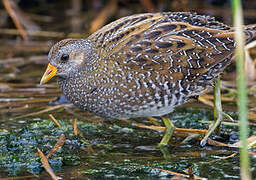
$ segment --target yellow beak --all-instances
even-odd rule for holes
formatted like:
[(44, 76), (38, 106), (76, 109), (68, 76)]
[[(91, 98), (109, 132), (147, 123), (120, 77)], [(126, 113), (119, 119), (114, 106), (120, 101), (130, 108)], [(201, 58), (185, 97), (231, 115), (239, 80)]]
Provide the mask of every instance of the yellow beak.
[(40, 84), (41, 85), (47, 83), (50, 79), (56, 75), (57, 69), (57, 68), (53, 66), (49, 63), (45, 72), (41, 79)]

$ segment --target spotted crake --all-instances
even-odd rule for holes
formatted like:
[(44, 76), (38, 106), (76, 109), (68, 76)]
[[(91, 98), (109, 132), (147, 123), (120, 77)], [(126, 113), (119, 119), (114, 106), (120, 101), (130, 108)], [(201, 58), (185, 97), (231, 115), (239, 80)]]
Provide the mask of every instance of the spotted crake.
[[(121, 18), (105, 26), (87, 38), (85, 39), (66, 39), (59, 42), (52, 47), (49, 54), (49, 63), (48, 68), (40, 83), (45, 83), (54, 76), (58, 76), (58, 82), (61, 89), (69, 100), (82, 109), (89, 111), (103, 117), (110, 118), (126, 118), (152, 116), (161, 116), (171, 112), (178, 106), (184, 103), (196, 95), (202, 94), (231, 61), (231, 58), (234, 54), (235, 45), (234, 38), (234, 28), (217, 21), (212, 17), (186, 12), (167, 12), (163, 13), (155, 13), (139, 14)], [(256, 30), (256, 25), (245, 26), (244, 34), (247, 44), (255, 38)]]

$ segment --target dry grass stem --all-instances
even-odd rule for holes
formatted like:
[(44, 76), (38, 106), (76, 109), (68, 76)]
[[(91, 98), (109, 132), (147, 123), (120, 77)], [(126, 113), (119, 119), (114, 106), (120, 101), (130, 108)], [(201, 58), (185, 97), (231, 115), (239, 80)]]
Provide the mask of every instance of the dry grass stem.
[[(136, 123), (131, 121), (127, 119), (119, 118), (118, 120), (126, 122), (140, 128), (150, 129), (155, 130), (159, 130), (164, 131), (165, 129), (165, 127), (159, 126), (150, 126), (139, 123)], [(205, 134), (209, 131), (208, 130), (192, 129), (180, 128), (176, 128), (175, 126), (175, 128), (174, 135), (176, 131), (177, 132), (190, 133), (201, 134)]]
[(12, 19), (20, 34), (24, 40), (24, 41), (28, 41), (28, 37), (26, 32), (20, 22), (18, 17), (17, 16), (17, 15), (13, 8), (14, 7), (12, 6), (16, 4), (11, 0), (2, 0), (4, 6)]
[[(87, 36), (89, 36), (85, 34), (85, 35), (78, 33), (72, 33), (66, 34), (62, 32), (45, 31), (35, 30), (26, 30), (25, 33), (31, 36), (44, 37), (53, 38), (57, 38), (74, 37), (79, 38), (79, 37), (81, 38)], [(18, 30), (14, 29), (0, 29), (0, 34), (17, 35), (19, 35), (20, 34)]]
[(50, 119), (59, 127), (61, 127), (61, 126), (56, 119), (52, 114), (49, 114)]
[(82, 132), (81, 132), (77, 126), (77, 123), (75, 119), (72, 124), (73, 124), (73, 127), (74, 133), (77, 137), (78, 134), (83, 140), (87, 146), (88, 149), (90, 153), (94, 154), (95, 153), (94, 149), (93, 149), (88, 141), (84, 136)]
[(15, 117), (15, 119), (25, 118), (26, 117), (35, 116), (48, 112), (58, 109), (65, 107), (67, 104), (61, 104), (63, 105), (59, 105), (47, 108), (43, 110), (36, 112), (30, 113)]
[(77, 125), (76, 119), (75, 118), (73, 125), (73, 130), (76, 137), (78, 134), (78, 130), (79, 132)]
[(37, 150), (41, 159), (41, 161), (43, 165), (43, 166), (45, 169), (50, 175), (53, 180), (58, 180), (57, 176), (55, 174), (50, 166), (50, 165), (47, 158), (38, 147)]
[[(146, 168), (159, 170), (160, 171), (166, 172), (176, 176), (189, 178), (189, 175), (184, 174), (175, 172), (173, 171), (163, 169), (159, 168), (150, 167), (146, 167)], [(207, 178), (198, 177), (200, 176), (195, 176), (196, 179), (205, 179)]]
[(64, 144), (66, 140), (66, 138), (64, 134), (61, 134), (57, 142), (52, 150), (48, 153), (46, 157), (49, 158), (55, 153), (57, 152), (59, 148), (61, 148)]

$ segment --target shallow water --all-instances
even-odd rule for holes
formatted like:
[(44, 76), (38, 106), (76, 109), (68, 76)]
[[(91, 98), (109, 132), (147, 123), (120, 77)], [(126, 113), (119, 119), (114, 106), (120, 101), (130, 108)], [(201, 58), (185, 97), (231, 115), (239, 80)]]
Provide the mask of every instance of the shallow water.
[[(38, 146), (46, 155), (54, 145), (61, 134), (65, 134), (67, 139), (64, 145), (50, 160), (51, 166), (57, 175), (64, 178), (85, 179), (85, 178), (98, 179), (102, 178), (109, 179), (168, 179), (173, 176), (165, 170), (182, 173), (192, 166), (193, 173), (198, 176), (211, 179), (239, 179), (239, 155), (225, 159), (228, 156), (238, 152), (236, 148), (209, 146), (201, 147), (197, 137), (181, 145), (183, 138), (178, 136), (173, 137), (170, 148), (161, 151), (157, 146), (164, 132), (139, 128), (135, 124), (127, 123), (117, 120), (106, 120), (71, 106), (64, 106), (42, 113), (37, 112), (55, 107), (49, 105), (49, 101), (53, 101), (62, 93), (58, 90), (55, 80), (44, 86), (39, 86), (39, 81), (46, 67), (48, 50), (51, 43), (60, 38), (53, 38), (33, 37), (30, 43), (22, 44), (12, 35), (2, 36), (0, 62), (0, 178), (16, 176), (28, 179), (38, 176), (42, 179), (46, 179), (50, 176), (41, 167), (40, 158), (35, 153)], [(176, 126), (184, 128), (207, 129), (210, 122), (213, 118), (213, 109), (195, 100), (179, 108), (169, 116)], [(49, 22), (39, 22), (43, 30), (52, 31), (63, 31), (70, 32), (70, 22), (74, 17), (65, 14), (66, 19), (65, 23), (61, 23), (64, 14), (58, 13), (53, 9), (67, 8), (70, 4), (66, 3), (46, 3), (37, 8), (30, 3), (27, 7), (21, 2), (21, 7), (26, 11), (32, 13), (38, 13), (44, 17), (51, 17)], [(236, 141), (238, 126), (233, 124), (229, 125), (225, 124), (221, 126), (221, 136), (210, 136), (214, 140), (228, 144)], [(225, 90), (223, 98), (224, 111), (237, 120), (236, 105), (236, 94), (229, 90)], [(256, 135), (255, 129), (255, 89), (252, 85), (250, 89), (249, 109), (250, 113), (250, 123), (254, 124), (250, 126), (251, 130), (250, 135)], [(72, 126), (69, 122), (76, 119), (78, 123), (78, 127), (96, 153), (91, 153), (83, 138), (74, 135)], [(255, 154), (251, 158), (251, 170), (254, 178), (256, 176), (256, 158)], [(50, 113), (61, 123), (62, 127), (57, 127), (49, 118)], [(146, 118), (131, 120), (134, 122), (152, 125)], [(92, 18), (93, 11), (88, 9), (88, 14), (79, 16), (86, 20)], [(204, 97), (212, 100), (212, 92)], [(231, 73), (225, 73), (224, 78), (229, 79)], [(89, 28), (86, 23), (82, 23), (83, 28)], [(157, 122), (162, 126), (161, 121), (157, 118)]]

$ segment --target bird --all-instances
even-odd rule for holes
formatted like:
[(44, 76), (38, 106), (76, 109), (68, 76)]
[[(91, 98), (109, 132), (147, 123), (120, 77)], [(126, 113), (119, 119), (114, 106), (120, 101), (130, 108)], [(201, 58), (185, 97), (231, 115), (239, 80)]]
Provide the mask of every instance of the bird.
[[(88, 37), (83, 39), (64, 39), (57, 43), (50, 49), (48, 57), (49, 63), (40, 83), (45, 84), (54, 76), (58, 78), (58, 85), (68, 100), (78, 107), (82, 109), (93, 113), (104, 118), (131, 118), (155, 116), (164, 116), (169, 113), (173, 112), (176, 107), (185, 103), (190, 99), (202, 94), (210, 87), (212, 86), (213, 82), (227, 66), (231, 63), (236, 44), (234, 37), (235, 28), (220, 22), (216, 21), (214, 17), (188, 12), (161, 12), (159, 13), (151, 13), (137, 14), (121, 18), (103, 27)], [(256, 32), (256, 25), (249, 25), (244, 27), (244, 31), (245, 42), (248, 43), (255, 40)], [(167, 144), (170, 138), (165, 134), (160, 144)], [(167, 129), (171, 122), (163, 118), (164, 123)]]

